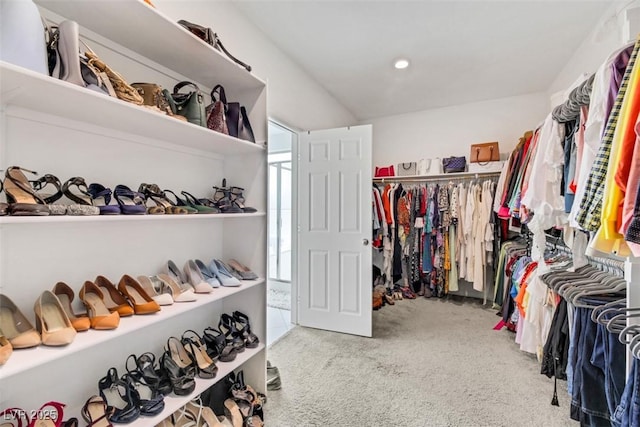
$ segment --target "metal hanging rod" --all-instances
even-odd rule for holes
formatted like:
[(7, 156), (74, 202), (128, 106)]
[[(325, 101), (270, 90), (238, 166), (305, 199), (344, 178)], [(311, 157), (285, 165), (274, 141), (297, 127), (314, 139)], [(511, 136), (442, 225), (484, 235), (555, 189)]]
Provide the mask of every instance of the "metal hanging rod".
[(453, 173), (432, 175), (398, 176), (392, 177), (374, 178), (373, 183), (398, 182), (421, 182), (444, 181), (465, 180), (483, 178), (483, 177), (492, 178), (498, 178), (502, 172), (479, 172), (475, 173), (465, 172)]

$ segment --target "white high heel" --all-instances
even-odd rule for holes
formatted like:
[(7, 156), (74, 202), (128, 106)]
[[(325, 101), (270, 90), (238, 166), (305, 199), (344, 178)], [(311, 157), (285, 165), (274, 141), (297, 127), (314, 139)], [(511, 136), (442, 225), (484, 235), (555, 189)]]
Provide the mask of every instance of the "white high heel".
[(165, 286), (163, 282), (156, 276), (144, 276), (142, 275), (137, 277), (138, 281), (149, 296), (161, 306), (172, 305), (174, 302), (172, 295), (168, 292), (164, 291)]
[(206, 281), (199, 269), (193, 260), (188, 260), (185, 264), (184, 268), (184, 272), (188, 282), (195, 290), (196, 293), (210, 293), (213, 291), (213, 287)]
[(190, 302), (198, 300), (196, 296), (191, 288), (185, 289), (181, 288), (179, 284), (172, 278), (166, 274), (158, 274), (157, 277), (169, 291), (172, 297), (174, 302)]

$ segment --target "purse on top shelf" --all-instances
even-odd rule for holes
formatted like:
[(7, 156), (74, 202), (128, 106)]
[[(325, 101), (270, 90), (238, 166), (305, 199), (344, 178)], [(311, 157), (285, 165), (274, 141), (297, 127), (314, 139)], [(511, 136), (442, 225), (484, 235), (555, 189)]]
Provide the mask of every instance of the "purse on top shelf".
[(465, 172), (466, 170), (466, 158), (463, 156), (458, 157), (453, 155), (452, 157), (444, 158), (442, 159), (443, 171), (444, 173), (448, 173)]
[[(167, 89), (162, 90), (171, 106), (172, 113), (184, 116), (190, 122), (200, 126), (207, 127), (204, 99), (204, 95), (200, 90), (196, 84), (188, 81), (184, 81), (174, 85), (173, 93), (169, 93)], [(187, 93), (179, 91), (188, 85), (194, 89)]]
[(399, 163), (397, 166), (397, 176), (415, 176), (417, 173), (417, 166), (416, 162), (411, 162), (407, 163)]
[(494, 161), (499, 161), (500, 159), (499, 145), (498, 142), (489, 142), (485, 143), (473, 144), (472, 143), (470, 151), (470, 163), (486, 163)]

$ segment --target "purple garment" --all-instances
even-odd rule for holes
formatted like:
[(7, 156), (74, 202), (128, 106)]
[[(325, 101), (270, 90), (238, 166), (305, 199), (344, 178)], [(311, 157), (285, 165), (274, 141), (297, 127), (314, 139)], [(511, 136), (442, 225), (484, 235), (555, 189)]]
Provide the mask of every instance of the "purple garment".
[[(628, 48), (619, 53), (612, 63), (611, 66), (612, 76), (610, 81), (608, 97), (605, 100), (605, 122), (606, 124), (614, 104), (631, 55), (635, 46), (629, 46)], [(606, 126), (602, 128), (604, 133)]]

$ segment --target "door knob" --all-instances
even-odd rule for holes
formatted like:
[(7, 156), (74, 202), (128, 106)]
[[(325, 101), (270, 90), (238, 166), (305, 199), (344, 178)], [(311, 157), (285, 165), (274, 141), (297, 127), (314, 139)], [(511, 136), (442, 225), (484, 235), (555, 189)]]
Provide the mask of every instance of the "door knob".
[(369, 244), (369, 240), (367, 239), (363, 239), (363, 246), (368, 246)]

